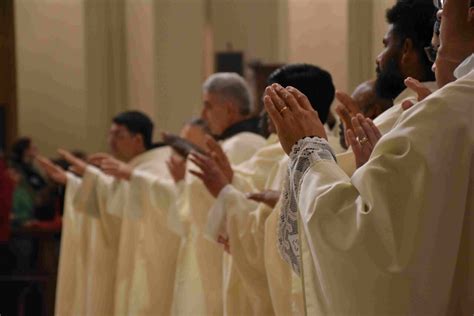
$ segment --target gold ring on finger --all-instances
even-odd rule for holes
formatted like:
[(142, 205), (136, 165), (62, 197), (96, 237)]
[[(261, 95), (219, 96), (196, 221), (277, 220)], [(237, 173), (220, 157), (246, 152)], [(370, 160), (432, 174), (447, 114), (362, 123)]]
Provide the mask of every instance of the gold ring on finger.
[(361, 138), (359, 137), (357, 137), (357, 140), (361, 146), (365, 145), (368, 141), (368, 138), (365, 136)]
[(289, 107), (285, 106), (280, 110), (279, 109), (279, 113), (281, 114), (285, 111), (289, 109), (287, 108)]

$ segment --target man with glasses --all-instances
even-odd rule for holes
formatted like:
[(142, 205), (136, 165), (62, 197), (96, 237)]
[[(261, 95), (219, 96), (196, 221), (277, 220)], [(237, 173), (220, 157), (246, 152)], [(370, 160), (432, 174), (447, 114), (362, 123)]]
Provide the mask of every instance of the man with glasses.
[[(424, 48), (431, 43), (434, 25), (436, 20), (436, 9), (431, 0), (398, 0), (394, 6), (387, 11), (386, 18), (389, 25), (388, 30), (383, 39), (384, 48), (376, 58), (376, 72), (375, 91), (379, 98), (393, 100), (393, 106), (384, 112), (373, 121), (382, 134), (388, 133), (403, 112), (402, 104), (408, 101), (417, 102), (417, 93), (406, 87), (404, 81), (408, 77), (424, 83), (427, 88), (432, 91), (437, 89), (432, 70), (433, 61), (430, 61), (426, 55)], [(352, 129), (351, 119), (360, 111), (354, 100), (345, 93), (337, 92), (336, 97), (341, 103), (338, 107), (338, 113), (344, 125), (344, 131)], [(348, 152), (338, 157), (338, 160), (354, 160), (352, 152)], [(355, 165), (352, 170), (344, 170), (349, 174), (354, 173)]]
[[(349, 179), (338, 167), (333, 158), (317, 113), (309, 109), (307, 99), (296, 90), (275, 85), (266, 89), (265, 107), (275, 123), (283, 147), (290, 157), (289, 178), (290, 185), (284, 193), (291, 202), (283, 205), (282, 214), (296, 214), (298, 218), (298, 238), (307, 302), (308, 314), (317, 314), (402, 315), (472, 315), (474, 308), (474, 110), (472, 103), (474, 96), (474, 10), (470, 9), (468, 0), (446, 0), (441, 14), (440, 45), (436, 61), (436, 73), (454, 69), (455, 82), (445, 85), (439, 90), (405, 112), (392, 130), (380, 139), (368, 162)], [(369, 129), (364, 124), (355, 130), (359, 137), (371, 137)], [(283, 114), (279, 112), (283, 106), (289, 107)]]
[[(159, 209), (152, 213), (136, 205), (130, 193), (132, 189), (128, 184), (115, 180), (99, 169), (76, 158), (64, 150), (61, 155), (72, 165), (72, 170), (81, 177), (66, 172), (41, 156), (38, 160), (50, 177), (55, 181), (66, 185), (66, 193), (63, 220), (63, 229), (57, 287), (55, 312), (59, 315), (112, 315), (139, 314), (156, 315), (169, 314), (174, 288), (174, 279), (179, 242), (179, 237), (167, 227), (167, 223), (156, 219), (163, 210)], [(153, 144), (152, 139), (154, 124), (146, 114), (136, 111), (126, 111), (114, 117), (109, 131), (108, 142), (111, 154), (137, 170), (159, 176), (164, 180), (168, 180), (170, 191), (175, 188), (166, 171), (166, 161), (172, 152), (170, 148)], [(91, 160), (105, 169), (104, 159), (115, 161), (107, 154), (100, 154)], [(159, 238), (150, 238), (150, 231)], [(145, 299), (147, 295), (154, 295), (152, 299)], [(148, 250), (151, 242), (153, 251)]]
[(437, 51), (439, 47), (440, 43), (439, 42), (440, 26), (440, 22), (438, 19), (435, 23), (434, 28), (433, 37), (430, 45), (425, 47), (424, 49), (427, 57), (430, 62), (434, 64), (437, 55)]

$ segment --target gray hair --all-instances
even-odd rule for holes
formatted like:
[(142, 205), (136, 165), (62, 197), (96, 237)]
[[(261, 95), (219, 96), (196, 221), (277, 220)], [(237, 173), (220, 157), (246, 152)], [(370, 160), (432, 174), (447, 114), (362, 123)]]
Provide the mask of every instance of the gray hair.
[(208, 77), (204, 83), (202, 88), (204, 92), (217, 94), (226, 99), (230, 99), (236, 102), (236, 104), (239, 108), (240, 114), (247, 115), (251, 113), (252, 109), (252, 99), (250, 89), (244, 78), (236, 73), (220, 72), (222, 73), (216, 73)]

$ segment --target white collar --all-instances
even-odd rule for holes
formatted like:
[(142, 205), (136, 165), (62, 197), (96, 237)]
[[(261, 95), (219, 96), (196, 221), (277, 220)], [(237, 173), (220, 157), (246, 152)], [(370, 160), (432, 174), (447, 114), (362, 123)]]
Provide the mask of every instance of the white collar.
[(466, 75), (471, 72), (474, 68), (474, 54), (472, 54), (464, 60), (455, 70), (454, 72), (454, 76), (458, 79)]

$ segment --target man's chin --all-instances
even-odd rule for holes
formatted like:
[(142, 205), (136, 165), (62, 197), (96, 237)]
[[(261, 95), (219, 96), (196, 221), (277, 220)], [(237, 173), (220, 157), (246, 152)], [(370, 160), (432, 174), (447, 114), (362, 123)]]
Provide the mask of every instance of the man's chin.
[(405, 88), (403, 81), (398, 78), (396, 79), (389, 80), (389, 79), (377, 77), (377, 79), (375, 83), (375, 90), (377, 97), (384, 99), (388, 99), (392, 100), (396, 98)]

